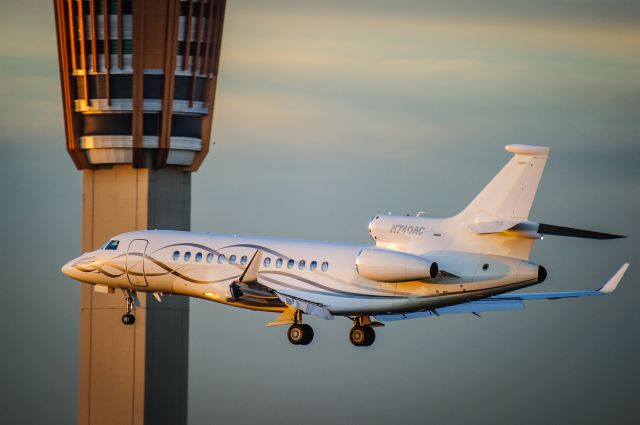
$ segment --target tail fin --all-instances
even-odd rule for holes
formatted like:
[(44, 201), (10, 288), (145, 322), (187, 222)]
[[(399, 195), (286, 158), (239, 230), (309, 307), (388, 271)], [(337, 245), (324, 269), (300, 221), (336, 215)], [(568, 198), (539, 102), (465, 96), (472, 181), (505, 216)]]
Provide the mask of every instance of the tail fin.
[(462, 214), (472, 221), (479, 222), (497, 220), (527, 220), (550, 151), (548, 147), (521, 145), (507, 145), (505, 150), (515, 155), (465, 209)]

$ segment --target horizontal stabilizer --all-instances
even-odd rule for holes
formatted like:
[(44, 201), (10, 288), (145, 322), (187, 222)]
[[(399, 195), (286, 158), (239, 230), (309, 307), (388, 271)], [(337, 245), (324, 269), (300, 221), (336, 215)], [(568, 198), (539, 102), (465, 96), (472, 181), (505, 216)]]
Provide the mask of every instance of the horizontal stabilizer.
[(475, 233), (482, 235), (500, 233), (513, 236), (532, 239), (540, 239), (542, 235), (552, 235), (603, 240), (622, 238), (627, 238), (625, 236), (567, 227), (534, 222), (529, 220), (496, 220), (498, 221), (476, 222), (467, 225), (467, 227)]
[(552, 225), (540, 223), (537, 232), (543, 235), (554, 235), (571, 237), (592, 239), (605, 240), (609, 239), (626, 238), (626, 236), (592, 231), (574, 228)]

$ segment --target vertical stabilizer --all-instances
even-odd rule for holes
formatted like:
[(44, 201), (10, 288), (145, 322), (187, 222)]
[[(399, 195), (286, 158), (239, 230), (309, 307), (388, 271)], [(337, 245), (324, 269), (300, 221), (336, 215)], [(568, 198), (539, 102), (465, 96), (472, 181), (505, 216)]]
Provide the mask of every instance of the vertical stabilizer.
[(507, 145), (505, 150), (514, 154), (513, 158), (502, 169), (465, 209), (462, 214), (472, 221), (479, 222), (497, 220), (527, 220), (549, 153), (551, 148), (545, 147), (522, 145)]

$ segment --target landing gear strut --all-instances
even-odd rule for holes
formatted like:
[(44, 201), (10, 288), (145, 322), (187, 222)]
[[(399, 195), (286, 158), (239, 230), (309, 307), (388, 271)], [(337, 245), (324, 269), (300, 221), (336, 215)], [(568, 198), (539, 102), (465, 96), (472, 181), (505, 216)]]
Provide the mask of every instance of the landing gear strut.
[(294, 315), (294, 323), (289, 328), (287, 334), (289, 342), (294, 345), (307, 345), (313, 340), (314, 334), (312, 327), (310, 325), (301, 323), (302, 319), (302, 315), (301, 311), (297, 310)]
[(135, 316), (132, 314), (135, 307), (135, 302), (133, 294), (133, 290), (128, 289), (123, 290), (125, 295), (125, 299), (127, 304), (127, 313), (122, 316), (122, 323), (125, 325), (133, 325), (135, 322)]
[(354, 325), (349, 332), (349, 340), (354, 346), (363, 347), (371, 346), (375, 340), (376, 335), (373, 326), (380, 325), (376, 323), (372, 323), (368, 316), (357, 316), (353, 321)]

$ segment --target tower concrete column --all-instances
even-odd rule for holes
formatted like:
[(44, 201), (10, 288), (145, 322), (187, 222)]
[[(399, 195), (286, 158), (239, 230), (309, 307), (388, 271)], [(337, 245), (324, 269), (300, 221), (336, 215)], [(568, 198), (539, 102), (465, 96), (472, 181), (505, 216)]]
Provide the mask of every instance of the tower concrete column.
[[(83, 172), (83, 202), (82, 249), (86, 252), (97, 248), (114, 235), (132, 230), (155, 229), (188, 230), (190, 225), (190, 173), (198, 170), (209, 151), (226, 0), (52, 0), (54, 5), (67, 150), (75, 166)], [(120, 321), (126, 305), (123, 294), (95, 292), (94, 286), (83, 284), (81, 289), (80, 376), (78, 399), (78, 422), (83, 425), (116, 424), (185, 424), (187, 419), (188, 327), (188, 299), (177, 296), (165, 296), (159, 304), (152, 295), (140, 294), (135, 324), (127, 326)]]
[[(136, 310), (136, 323), (132, 326), (125, 326), (119, 321), (126, 310), (123, 295), (95, 292), (93, 286), (82, 284), (81, 295), (80, 369), (78, 424), (185, 424), (187, 419), (188, 344), (189, 316), (188, 297), (165, 296), (159, 304), (152, 295), (139, 293), (140, 306)], [(82, 246), (84, 251), (94, 250), (115, 234), (132, 230), (154, 228), (188, 230), (190, 221), (190, 174), (176, 167), (155, 170), (143, 168), (138, 169), (122, 164), (109, 169), (87, 170), (83, 171), (83, 217)]]

